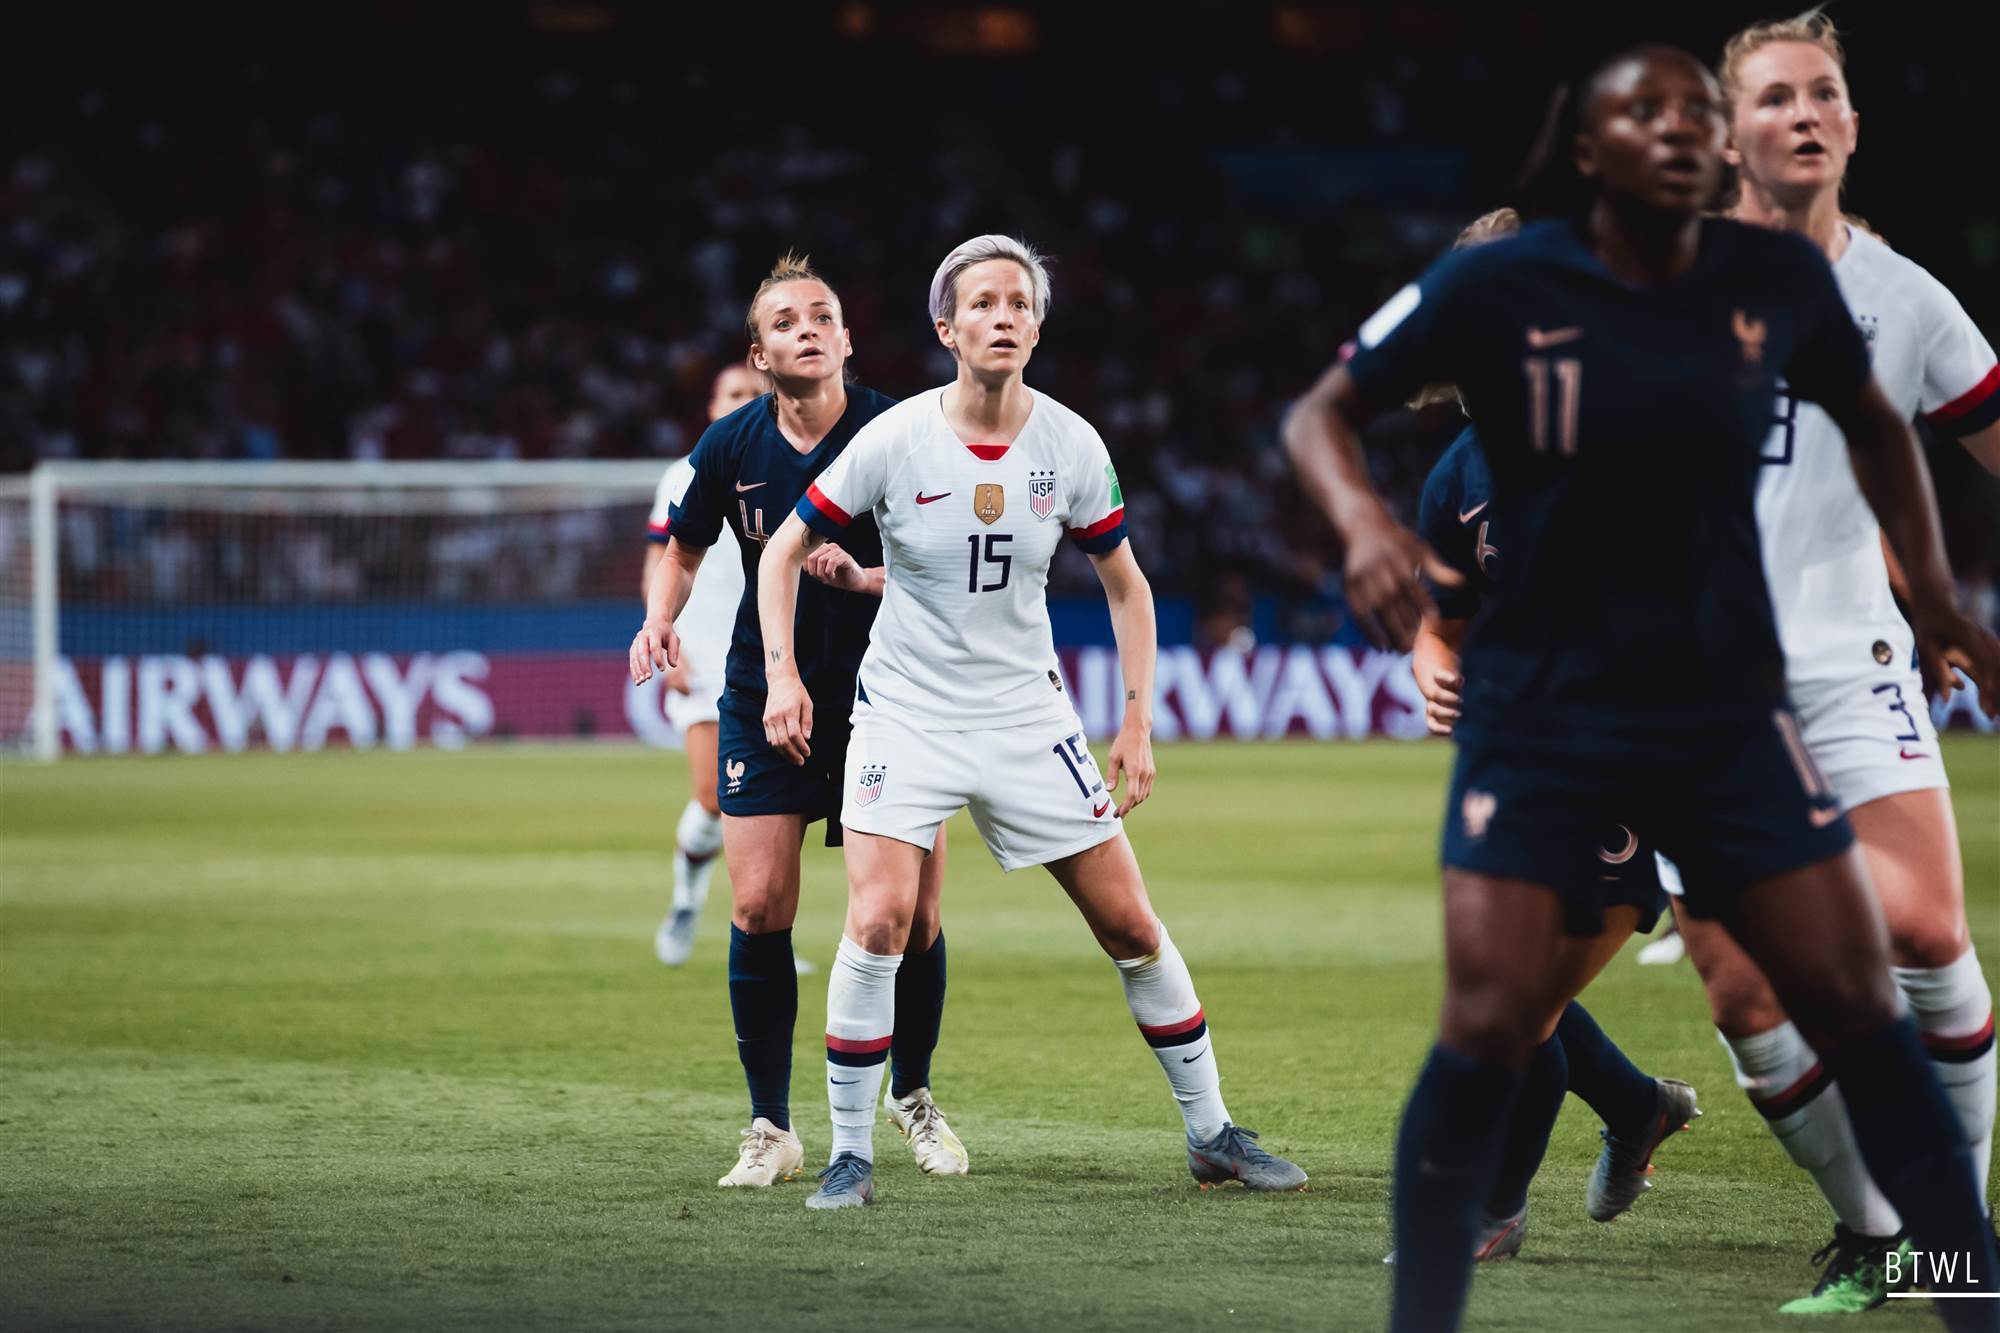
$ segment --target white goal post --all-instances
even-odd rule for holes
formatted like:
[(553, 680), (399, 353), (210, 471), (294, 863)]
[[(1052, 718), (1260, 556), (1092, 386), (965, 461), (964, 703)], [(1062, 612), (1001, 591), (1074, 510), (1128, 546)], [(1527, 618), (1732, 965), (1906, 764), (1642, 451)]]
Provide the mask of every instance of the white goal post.
[(648, 510), (666, 460), (450, 462), (54, 462), (0, 481), (0, 751), (53, 759), (65, 753), (317, 748), (330, 736), (357, 745), (457, 744), (490, 736), (647, 734), (660, 728), (619, 691), (625, 648), (640, 616), (639, 576)]

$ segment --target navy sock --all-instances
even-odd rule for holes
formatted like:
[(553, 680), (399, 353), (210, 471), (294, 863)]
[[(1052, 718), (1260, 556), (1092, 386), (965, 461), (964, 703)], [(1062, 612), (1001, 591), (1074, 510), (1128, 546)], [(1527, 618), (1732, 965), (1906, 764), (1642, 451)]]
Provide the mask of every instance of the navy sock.
[(1567, 1062), (1561, 1038), (1552, 1036), (1531, 1054), (1503, 1142), (1498, 1171), (1484, 1206), (1488, 1218), (1510, 1218), (1525, 1208), (1528, 1189), (1542, 1161), (1567, 1090)]
[(1636, 1138), (1643, 1134), (1659, 1107), (1656, 1081), (1636, 1068), (1581, 1005), (1573, 1001), (1565, 1009), (1555, 1034), (1563, 1046), (1568, 1064), (1568, 1087), (1598, 1115), (1614, 1137)]
[(762, 1116), (780, 1129), (790, 1129), (789, 1104), (793, 1033), (798, 1007), (798, 991), (790, 928), (751, 936), (732, 923), (728, 967), (729, 990), (739, 1055), (749, 1089), (753, 1118)]
[(918, 1088), (930, 1086), (930, 1062), (939, 1038), (946, 987), (946, 946), (941, 930), (928, 950), (920, 954), (906, 952), (895, 978), (895, 1029), (890, 1049), (892, 1094), (901, 1099)]
[[(1906, 1016), (1878, 1032), (1849, 1040), (1822, 1056), (1842, 1091), (1857, 1144), (1871, 1176), (1900, 1213), (1913, 1243), (1928, 1267), (1931, 1257), (1957, 1256), (1962, 1274), (1970, 1261), (1968, 1283), (1942, 1282), (1946, 1289), (1994, 1291), (2000, 1284), (2000, 1263), (1976, 1187), (1970, 1154), (1960, 1124), (1930, 1065), (1912, 1019)], [(1948, 1300), (1934, 1307), (1950, 1329), (1991, 1329), (2000, 1323), (1991, 1304)]]
[(1471, 1249), (1479, 1208), (1491, 1188), (1507, 1124), (1523, 1075), (1514, 1070), (1486, 1065), (1438, 1044), (1433, 1048), (1406, 1105), (1396, 1148), (1393, 1210), (1396, 1254), (1390, 1333), (1433, 1333), (1457, 1328), (1472, 1269)]

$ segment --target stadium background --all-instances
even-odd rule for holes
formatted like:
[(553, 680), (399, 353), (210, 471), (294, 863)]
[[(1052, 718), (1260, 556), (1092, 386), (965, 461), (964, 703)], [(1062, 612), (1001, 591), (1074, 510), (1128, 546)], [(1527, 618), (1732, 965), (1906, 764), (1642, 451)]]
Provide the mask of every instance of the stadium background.
[[(848, 1230), (801, 1226), (803, 1190), (717, 1198), (741, 1098), (727, 1026), (719, 881), (694, 963), (670, 973), (649, 957), (682, 778), (656, 755), (601, 746), (0, 766), (0, 1306), (10, 1327), (1114, 1327), (1377, 1328), (1390, 1136), (1436, 1011), (1435, 832), (1448, 746), (1217, 744), (1161, 747), (1161, 788), (1132, 824), (1154, 901), (1188, 951), (1221, 1040), (1231, 1107), (1314, 1173), (1314, 1191), (1288, 1200), (1199, 1199), (1182, 1172), (1166, 1099), (1089, 938), (1044, 883), (998, 875), (959, 820), (946, 917), (954, 951), (939, 1091), (976, 1157), (964, 1190), (930, 1189), (883, 1139), (882, 1203)], [(1708, 54), (1761, 8), (1695, 4), (1580, 17), (1565, 5), (831, 5), (827, 7), (394, 3), (142, 10), (82, 3), (9, 16), (24, 66), (10, 77), (0, 259), (0, 468), (48, 459), (669, 458), (693, 444), (711, 370), (740, 351), (743, 295), (779, 249), (810, 249), (844, 294), (864, 381), (900, 393), (944, 377), (920, 295), (939, 255), (974, 230), (1017, 230), (1055, 256), (1056, 306), (1029, 378), (1100, 425), (1123, 476), (1138, 551), (1161, 595), (1166, 671), (1202, 671), (1207, 726), (1260, 735), (1284, 682), (1314, 670), (1331, 705), (1297, 727), (1337, 735), (1410, 729), (1394, 664), (1349, 652), (1329, 537), (1304, 511), (1274, 444), (1277, 416), (1375, 304), (1506, 190), (1557, 72), (1582, 51), (1653, 36)], [(170, 512), (136, 510), (66, 544), (64, 638), (90, 691), (113, 657), (223, 655), (240, 680), (256, 653), (346, 655), (353, 691), (426, 652), (509, 655), (532, 634), (621, 658), (636, 606), (636, 523), (550, 525), (512, 546), (344, 548), (342, 529), (267, 527), (233, 548)], [(1523, 1261), (1478, 1278), (1478, 1329), (1752, 1329), (1811, 1280), (1821, 1207), (1735, 1092), (1688, 970), (1637, 968), (1625, 957), (1593, 992), (1592, 1007), (1644, 1065), (1697, 1081), (1708, 1116), (1662, 1155), (1660, 1191), (1615, 1228), (1592, 1227), (1577, 1207), (1596, 1127), (1573, 1108), (1557, 1130)], [(1990, 184), (1992, 18), (1945, 5), (1839, 5), (1864, 132), (1849, 201), (2000, 334), (2000, 208)], [(1972, 735), (1948, 743), (1981, 957), (2000, 958), (2000, 749)], [(1931, 452), (1963, 594), (1992, 620), (2000, 498), (1950, 447)], [(1405, 511), (1451, 420), (1383, 421), (1372, 459)], [(1058, 569), (1056, 615), (1082, 704), (1101, 601), (1077, 560)], [(809, 851), (798, 937), (823, 964), (839, 931), (840, 862)], [(814, 1074), (823, 989), (802, 985), (794, 1099), (812, 1151), (825, 1145)], [(370, 606), (416, 595), (431, 609), (364, 634)], [(1871, 1315), (1871, 1328), (1929, 1326), (1907, 1306)], [(318, 734), (356, 739), (338, 707)]]
[[(1556, 76), (1581, 53), (1644, 34), (1710, 54), (1748, 9), (1700, 5), (1583, 20), (1560, 6), (1185, 5), (1135, 24), (1116, 7), (835, 5), (772, 11), (595, 3), (456, 6), (386, 3), (194, 12), (38, 11), (38, 60), (14, 88), (0, 280), (0, 469), (65, 458), (314, 459), (671, 458), (693, 447), (711, 373), (742, 352), (744, 293), (787, 246), (810, 251), (843, 294), (863, 381), (900, 395), (950, 376), (921, 308), (936, 257), (976, 230), (1018, 231), (1054, 256), (1055, 304), (1030, 379), (1100, 426), (1124, 480), (1134, 541), (1161, 598), (1163, 643), (1193, 648), (1361, 643), (1341, 615), (1337, 550), (1292, 483), (1275, 438), (1280, 413), (1375, 305), (1508, 189)], [(92, 701), (105, 654), (228, 655), (239, 681), (252, 654), (483, 654), (501, 734), (629, 731), (609, 661), (631, 633), (638, 542), (629, 511), (449, 540), (302, 524), (243, 541), (184, 513), (66, 513), (63, 642)], [(1995, 24), (1954, 11), (1950, 37), (1895, 10), (1844, 8), (1864, 135), (1849, 189), (1852, 207), (1944, 281), (1991, 332), (2000, 316), (2000, 211), (1969, 127), (1991, 122), (1979, 61), (1962, 59)], [(1338, 667), (1271, 656), (1251, 667), (1258, 707), (1219, 726), (1238, 735), (1421, 730), (1376, 663), (1366, 705)], [(1955, 448), (1931, 450), (1954, 561), (1970, 603), (1994, 620), (2000, 488)], [(1449, 406), (1382, 422), (1373, 459), (1387, 493), (1406, 514), (1456, 414)], [(1105, 648), (1110, 633), (1086, 560), (1065, 547), (1050, 585), (1064, 649)], [(443, 598), (484, 611), (477, 624), (359, 629), (340, 607)], [(1289, 718), (1265, 716), (1288, 670), (1315, 696)], [(136, 634), (133, 603), (156, 612)]]

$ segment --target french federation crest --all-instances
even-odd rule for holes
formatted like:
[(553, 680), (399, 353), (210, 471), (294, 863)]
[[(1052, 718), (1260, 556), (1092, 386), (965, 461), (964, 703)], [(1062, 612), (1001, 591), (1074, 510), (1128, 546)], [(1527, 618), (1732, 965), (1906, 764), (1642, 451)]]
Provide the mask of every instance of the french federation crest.
[(1047, 520), (1054, 510), (1056, 499), (1056, 477), (1054, 472), (1031, 472), (1028, 487), (1030, 499), (1030, 509), (1037, 520)]
[(975, 515), (984, 523), (990, 525), (998, 520), (1004, 514), (1004, 486), (993, 483), (983, 483), (976, 486), (974, 498)]
[(855, 805), (864, 807), (873, 804), (881, 795), (886, 777), (886, 765), (866, 765), (862, 769), (857, 781), (854, 797)]

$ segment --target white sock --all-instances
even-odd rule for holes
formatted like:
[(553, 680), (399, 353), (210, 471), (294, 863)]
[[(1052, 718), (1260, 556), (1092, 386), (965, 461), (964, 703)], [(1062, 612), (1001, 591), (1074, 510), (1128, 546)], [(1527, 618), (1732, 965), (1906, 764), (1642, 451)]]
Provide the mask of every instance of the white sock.
[(1165, 1072), (1182, 1113), (1190, 1141), (1200, 1143), (1213, 1138), (1230, 1119), (1219, 1090), (1219, 1074), (1204, 1016), (1184, 960), (1161, 924), (1159, 947), (1152, 953), (1136, 959), (1116, 960), (1130, 1010)]
[(1986, 1196), (1995, 1119), (1996, 1083), (1995, 1029), (1992, 996), (1971, 946), (1957, 960), (1943, 967), (1931, 969), (1891, 968), (1896, 982), (1906, 996), (1933, 1067), (1963, 1127), (1973, 1158), (1981, 1199)]
[(1859, 1152), (1840, 1091), (1792, 1023), (1786, 1022), (1770, 1031), (1735, 1040), (1717, 1032), (1730, 1054), (1738, 1082), (1791, 1159), (1809, 1173), (1843, 1225), (1864, 1236), (1883, 1237), (1902, 1233), (1899, 1214), (1873, 1182)]
[(847, 1151), (873, 1162), (872, 1131), (894, 1026), (896, 974), (902, 955), (873, 955), (843, 936), (829, 974), (827, 1021), (827, 1088), (833, 1131), (829, 1161)]
[(703, 808), (698, 801), (691, 799), (685, 806), (676, 828), (673, 905), (675, 910), (690, 909), (698, 913), (705, 904), (710, 881), (722, 840), (720, 819)]

